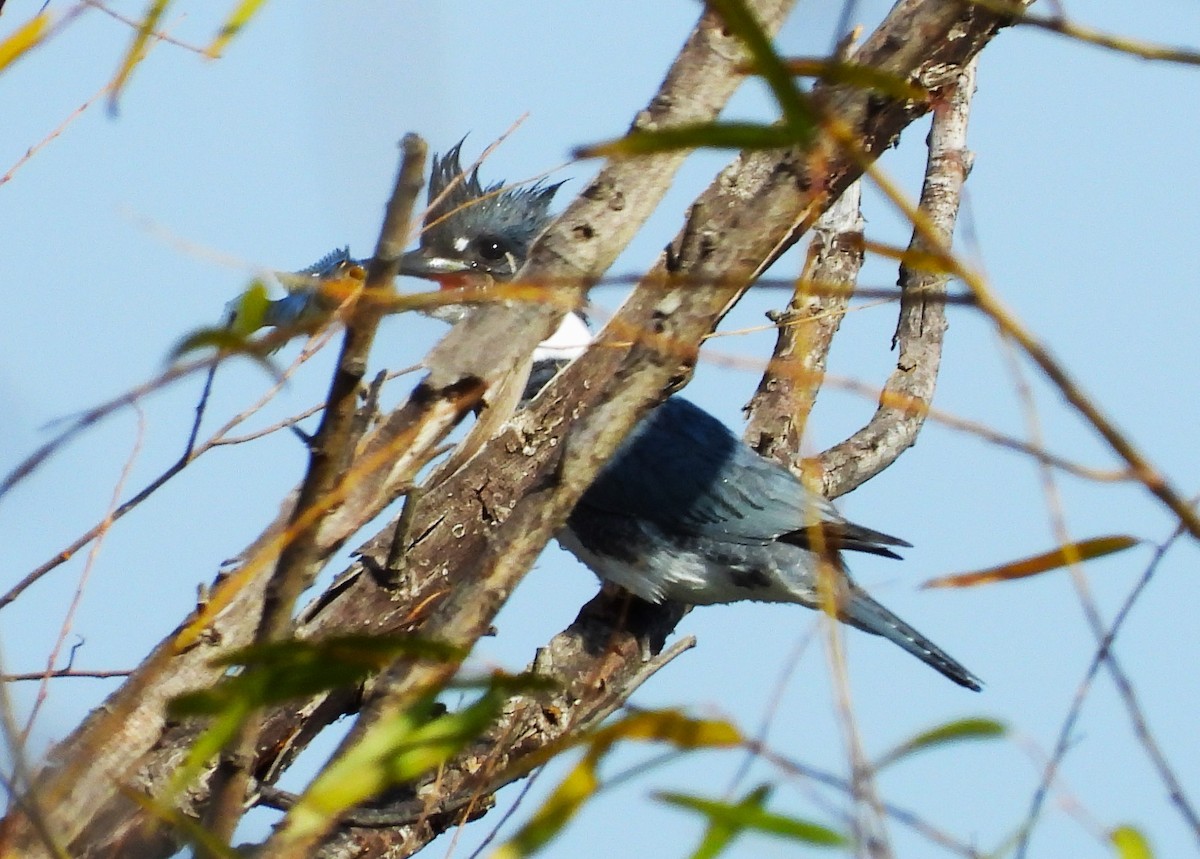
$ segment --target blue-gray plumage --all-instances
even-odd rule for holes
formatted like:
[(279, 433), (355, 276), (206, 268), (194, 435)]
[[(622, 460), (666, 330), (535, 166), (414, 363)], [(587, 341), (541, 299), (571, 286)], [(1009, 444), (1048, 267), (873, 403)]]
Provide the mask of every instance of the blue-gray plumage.
[(978, 691), (981, 683), (967, 669), (864, 592), (847, 576), (839, 551), (852, 550), (896, 558), (888, 546), (908, 546), (907, 542), (846, 521), (827, 499), (809, 491), (785, 468), (757, 454), (708, 413), (678, 396), (667, 399), (632, 430), (572, 512), (558, 541), (602, 577), (653, 603), (670, 600), (694, 604), (728, 603), (743, 600), (796, 603), (819, 610), (827, 602), (821, 590), (820, 558), (828, 559), (830, 598), (840, 620), (889, 639), (959, 684)]
[[(509, 189), (501, 183), (485, 186), (480, 181), (477, 167), (469, 173), (463, 173), (460, 158), (462, 140), (443, 156), (434, 158), (428, 190), (429, 203), (419, 248), (404, 255), (401, 262), (401, 274), (438, 280), (444, 287), (458, 286), (464, 276), (484, 274), (500, 281), (510, 280), (523, 263), (534, 240), (550, 221), (549, 206), (561, 183), (545, 184), (540, 182)], [(456, 321), (467, 311), (462, 305), (434, 309), (430, 314), (447, 321)]]
[[(827, 499), (807, 490), (790, 471), (753, 451), (711, 415), (680, 397), (672, 397), (650, 412), (632, 431), (581, 498), (557, 539), (601, 577), (650, 602), (675, 601), (706, 605), (746, 600), (795, 603), (820, 610), (828, 601), (820, 590), (822, 558), (829, 570), (837, 616), (850, 625), (890, 640), (959, 684), (978, 691), (981, 683), (973, 674), (861, 590), (847, 575), (839, 552), (848, 550), (898, 558), (888, 546), (909, 546), (905, 541), (847, 522)], [(420, 248), (405, 255), (402, 272), (452, 283), (455, 276), (478, 272), (506, 281), (520, 268), (535, 237), (549, 224), (548, 207), (558, 185), (506, 190), (502, 185), (482, 186), (476, 170), (463, 177), (460, 165), (460, 143), (433, 164), (429, 195), (435, 203), (427, 217)], [(582, 352), (590, 338), (582, 318), (568, 313), (557, 333), (537, 349), (528, 395), (535, 393), (566, 361)], [(452, 319), (466, 311), (458, 307), (442, 316)]]
[(366, 264), (351, 257), (348, 246), (328, 253), (314, 264), (293, 273), (278, 274), (288, 292), (284, 297), (268, 302), (260, 317), (254, 324), (237, 318), (242, 311), (242, 296), (226, 305), (226, 325), (230, 327), (268, 327), (295, 328), (316, 327), (323, 323), (337, 306), (323, 298), (320, 289), (321, 281), (348, 275), (356, 267), (363, 268)]

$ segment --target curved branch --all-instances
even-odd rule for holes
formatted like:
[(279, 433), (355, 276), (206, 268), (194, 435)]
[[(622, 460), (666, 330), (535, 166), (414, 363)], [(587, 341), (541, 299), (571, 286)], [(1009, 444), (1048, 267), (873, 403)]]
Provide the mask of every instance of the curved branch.
[[(899, 318), (892, 344), (900, 346), (896, 367), (884, 387), (879, 408), (866, 426), (819, 456), (825, 496), (832, 498), (847, 493), (888, 467), (909, 447), (913, 445), (924, 421), (935, 390), (944, 335), (947, 328), (944, 299), (950, 273), (920, 271), (906, 264), (901, 267), (899, 283), (902, 293)], [(929, 157), (919, 206), (945, 247), (949, 247), (959, 208), (961, 190), (970, 169), (972, 157), (965, 145), (970, 106), (975, 87), (975, 62), (964, 67), (948, 98), (936, 107), (929, 139)], [(910, 258), (920, 259), (929, 249), (927, 241), (915, 230), (907, 250)]]

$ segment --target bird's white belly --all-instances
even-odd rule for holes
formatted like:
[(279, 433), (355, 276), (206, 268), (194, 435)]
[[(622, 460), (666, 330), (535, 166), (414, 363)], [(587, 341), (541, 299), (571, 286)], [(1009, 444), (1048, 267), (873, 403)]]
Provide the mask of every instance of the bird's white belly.
[(813, 606), (817, 603), (811, 587), (812, 572), (804, 569), (802, 552), (791, 553), (798, 569), (784, 571), (773, 565), (756, 567), (752, 574), (694, 552), (680, 551), (635, 552), (637, 560), (628, 560), (612, 555), (597, 554), (584, 546), (569, 529), (563, 529), (557, 536), (558, 542), (600, 577), (624, 588), (644, 600), (655, 603), (667, 600), (697, 605), (719, 604), (746, 600), (795, 603)]

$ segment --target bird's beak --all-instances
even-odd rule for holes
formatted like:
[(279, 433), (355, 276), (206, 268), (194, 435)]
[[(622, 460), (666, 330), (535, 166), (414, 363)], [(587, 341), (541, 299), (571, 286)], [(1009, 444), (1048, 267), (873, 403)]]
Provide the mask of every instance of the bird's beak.
[(461, 274), (471, 271), (471, 266), (465, 262), (430, 253), (424, 249), (418, 248), (403, 255), (400, 260), (399, 275), (438, 280), (449, 276)]

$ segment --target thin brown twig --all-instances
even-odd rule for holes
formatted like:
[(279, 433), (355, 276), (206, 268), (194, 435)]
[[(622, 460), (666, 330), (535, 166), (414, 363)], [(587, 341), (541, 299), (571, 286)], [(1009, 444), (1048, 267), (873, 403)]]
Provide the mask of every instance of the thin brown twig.
[[(1042, 443), (1041, 423), (1033, 391), (1019, 363), (1015, 346), (1000, 334), (1000, 350), (1012, 379), (1025, 420), (1027, 434), (1034, 443)], [(1038, 472), (1055, 539), (1059, 545), (1070, 545), (1072, 541), (1066, 523), (1062, 499), (1054, 472), (1043, 463), (1039, 463)], [(1089, 628), (1097, 639), (1103, 639), (1103, 624), (1080, 563), (1074, 562), (1068, 565), (1072, 582)], [(1029, 814), (1022, 827), (1017, 849), (1017, 857), (1024, 856), (1041, 808), (1035, 791), (1035, 798)], [(1073, 723), (1090, 691), (1092, 678), (1088, 677), (1078, 688), (1067, 722)], [(1047, 762), (1041, 784), (1048, 785), (1054, 781), (1061, 758), (1057, 749)]]
[[(767, 746), (752, 740), (745, 740), (743, 744), (754, 754), (770, 763), (789, 776), (803, 780), (810, 780), (842, 792), (848, 796), (852, 795), (852, 784), (843, 778), (809, 765), (801, 763), (779, 753)], [(983, 859), (984, 854), (931, 824), (916, 813), (884, 800), (880, 805), (888, 817), (920, 834), (933, 843), (951, 852), (970, 859)]]
[[(199, 427), (199, 415), (183, 455), (138, 492), (115, 509), (109, 517), (94, 525), (49, 559), (28, 573), (0, 597), (0, 610), (12, 603), (29, 587), (54, 569), (73, 558), (81, 549), (97, 537), (101, 531), (133, 510), (176, 475), (210, 449), (221, 444), (225, 434), (255, 413), (276, 396), (297, 369), (328, 342), (328, 332), (314, 336), (293, 362), (258, 401), (229, 420), (198, 448), (194, 444), (194, 436)], [(200, 369), (207, 366), (211, 379), (211, 372), (225, 356), (218, 354), (195, 368)]]
[[(318, 555), (317, 536), (323, 519), (330, 512), (325, 500), (341, 480), (344, 467), (358, 440), (350, 436), (357, 410), (357, 397), (381, 314), (367, 303), (358, 306), (356, 296), (349, 298), (343, 340), (320, 425), (310, 446), (310, 460), (287, 527), (291, 537), (283, 545), (265, 590), (254, 643), (278, 641), (292, 631), (295, 602), (312, 577)], [(360, 293), (370, 296), (391, 291), (407, 239), (414, 203), (423, 183), (427, 146), (419, 136), (409, 133), (401, 141), (402, 158), (371, 263)], [(254, 753), (262, 722), (261, 714), (245, 720), (220, 758), (211, 780), (211, 791), (204, 817), (206, 826), (219, 843), (228, 843), (242, 816)]]
[(45, 676), (38, 690), (20, 738), (21, 743), (26, 742), (48, 693), (50, 676), (71, 628), (106, 535), (113, 522), (113, 515), (119, 504), (119, 500), (141, 451), (146, 433), (145, 413), (135, 401), (133, 406), (137, 419), (134, 441), (112, 492), (108, 510), (82, 571), (55, 641), (47, 658)]
[(1107, 662), (1113, 673), (1114, 681), (1125, 699), (1135, 731), (1168, 790), (1169, 797), (1200, 842), (1200, 815), (1187, 797), (1180, 781), (1146, 727), (1146, 722), (1124, 674), (1112, 661), (1111, 650), (1116, 638), (1132, 610), (1156, 572), (1166, 554), (1187, 530), (1180, 522), (1167, 540), (1158, 545), (1150, 561), (1106, 631), (1073, 697), (1071, 707), (1065, 717), (1053, 750), (1042, 768), (1042, 774), (1020, 833), (1015, 855), (1020, 858), (1026, 855), (1033, 826), (1049, 793), (1051, 785), (1060, 779), (1059, 767), (1072, 743), (1072, 735), (1082, 711), (1082, 706), (1101, 667)]
[[(15, 712), (7, 684), (0, 682), (0, 734), (5, 742), (8, 762), (12, 775), (0, 771), (0, 785), (10, 798), (10, 808), (18, 808), (29, 820), (35, 836), (39, 842), (54, 859), (69, 859), (67, 852), (48, 820), (42, 797), (28, 787), (33, 783), (32, 771), (26, 755), (25, 743), (20, 739), (21, 732), (17, 726)], [(3, 658), (0, 656), (0, 672), (3, 667)]]
[(4, 185), (14, 177), (15, 173), (36, 155), (38, 151), (63, 134), (69, 126), (85, 112), (96, 101), (108, 92), (110, 88), (110, 84), (106, 84), (67, 116), (62, 122), (41, 140), (28, 148), (24, 154), (18, 159), (0, 179), (0, 186)]
[[(967, 285), (983, 311), (1003, 333), (1017, 343), (1067, 401), (1100, 436), (1117, 456), (1128, 464), (1134, 477), (1175, 514), (1194, 538), (1200, 539), (1200, 515), (1138, 448), (1082, 389), (1042, 342), (1005, 306), (980, 273), (958, 260), (944, 244), (929, 221), (865, 153), (857, 153), (864, 172), (919, 231), (931, 253)], [(857, 151), (858, 147), (850, 130), (834, 118), (826, 117), (828, 131), (838, 138), (847, 151)]]
[(997, 13), (1011, 16), (1015, 24), (1033, 27), (1064, 36), (1077, 41), (1147, 60), (1165, 61), (1189, 65), (1200, 65), (1200, 53), (1186, 48), (1180, 48), (1133, 39), (1071, 22), (1060, 11), (1054, 16), (1038, 16), (1027, 13), (1020, 5), (1004, 0), (970, 0), (973, 4)]
[[(214, 435), (209, 443), (212, 447), (241, 444), (261, 438), (281, 430), (289, 428), (309, 417), (320, 412), (324, 409), (324, 403), (319, 403), (289, 417), (261, 429), (238, 436), (227, 436), (220, 432)], [(401, 376), (415, 372), (421, 369), (421, 365), (411, 365), (404, 368), (386, 372), (383, 376), (383, 382), (390, 381)], [(261, 407), (261, 401), (255, 408)]]
[[(783, 662), (783, 668), (772, 686), (772, 692), (754, 735), (755, 742), (763, 746), (767, 744), (771, 729), (782, 704), (784, 694), (803, 655), (813, 638), (813, 629), (799, 636)], [(753, 752), (747, 748), (747, 753), (726, 790), (726, 796), (731, 796), (741, 782), (748, 774), (755, 757)]]
[(128, 677), (132, 672), (128, 670), (87, 670), (67, 668), (47, 672), (43, 670), (32, 672), (13, 673), (0, 675), (0, 683), (11, 682), (18, 682), (39, 681), (45, 678), (56, 679), (74, 678), (85, 679), (107, 679)]
[[(134, 20), (112, 9), (106, 4), (97, 0), (81, 0), (81, 4), (98, 10), (119, 22), (135, 30), (141, 30), (142, 22)], [(198, 54), (206, 58), (211, 58), (205, 48), (188, 43), (171, 36), (167, 31), (153, 30), (149, 35), (156, 42), (165, 42)], [(105, 89), (111, 88), (111, 82)]]

